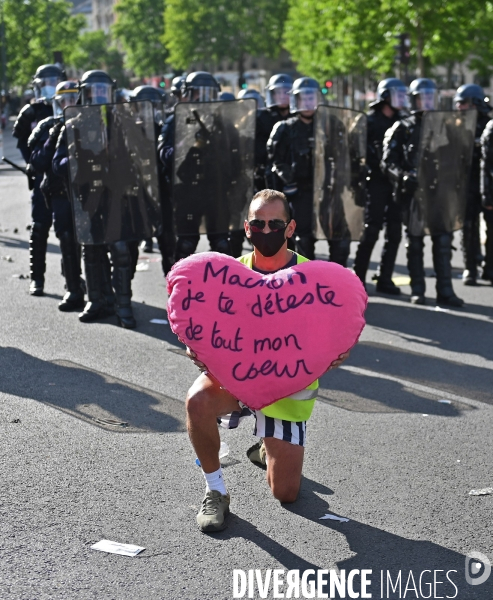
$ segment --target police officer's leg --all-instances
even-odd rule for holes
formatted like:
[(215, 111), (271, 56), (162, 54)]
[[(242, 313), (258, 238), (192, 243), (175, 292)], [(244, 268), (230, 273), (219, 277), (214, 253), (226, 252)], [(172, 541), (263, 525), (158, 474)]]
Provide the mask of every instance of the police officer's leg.
[(131, 282), (133, 274), (132, 258), (128, 242), (120, 241), (111, 245), (110, 248), (113, 266), (113, 286), (115, 291), (116, 303), (116, 314), (120, 325), (125, 328), (132, 329), (136, 327), (136, 322), (133, 313), (131, 303)]
[(408, 268), (411, 280), (411, 303), (416, 304), (425, 304), (425, 289), (426, 289), (423, 257), (424, 239), (422, 236), (413, 236), (408, 234), (406, 247), (407, 249), (407, 260)]
[(471, 286), (477, 285), (477, 240), (479, 236), (479, 219), (465, 220), (462, 232), (462, 249), (464, 261), (464, 270), (462, 276), (464, 285)]
[(161, 200), (160, 201), (162, 221), (162, 231), (156, 236), (162, 259), (162, 268), (165, 276), (170, 271), (175, 259), (176, 238), (174, 233), (173, 222), (173, 210), (171, 202), (168, 195), (162, 190)]
[(101, 286), (102, 296), (105, 303), (104, 313), (109, 316), (115, 314), (115, 295), (112, 283), (111, 264), (108, 255), (107, 247), (103, 246), (101, 254)]
[(245, 233), (244, 228), (240, 230), (234, 230), (230, 232), (230, 238), (229, 236), (230, 243), (231, 255), (236, 258), (240, 257), (242, 255), (243, 243), (245, 237)]
[(208, 233), (207, 235), (210, 245), (212, 251), (225, 254), (232, 256), (231, 248), (229, 238), (229, 233)]
[(311, 189), (306, 190), (299, 188), (297, 194), (292, 199), (290, 203), (292, 216), (296, 222), (295, 239), (296, 247), (296, 251), (307, 259), (311, 260), (315, 260), (315, 238), (313, 234), (313, 217), (312, 213), (313, 209), (313, 193)]
[(365, 285), (367, 271), (373, 249), (378, 239), (379, 233), (383, 226), (385, 211), (385, 200), (384, 191), (378, 182), (370, 181), (368, 187), (368, 191), (367, 200), (365, 204), (365, 226), (363, 234), (358, 246), (353, 266), (353, 270)]
[(177, 239), (175, 253), (175, 262), (183, 258), (185, 258), (191, 255), (195, 252), (197, 246), (200, 239), (200, 234), (191, 234), (189, 235), (179, 235)]
[(486, 236), (485, 255), (485, 259), (482, 276), (482, 279), (489, 281), (493, 284), (493, 210), (489, 210), (485, 209), (483, 213), (486, 224)]
[(142, 241), (141, 248), (143, 252), (148, 253), (152, 253), (153, 251), (153, 239), (152, 237), (146, 239)]
[(387, 214), (387, 222), (385, 230), (385, 242), (381, 257), (381, 261), (376, 289), (380, 292), (395, 295), (399, 295), (402, 291), (393, 283), (392, 278), (396, 258), (402, 235), (402, 227), (399, 212), (389, 204)]
[(456, 296), (452, 286), (451, 250), (452, 238), (452, 233), (445, 233), (432, 236), (432, 246), (433, 262), (436, 275), (436, 281), (437, 303), (452, 306), (459, 307), (463, 305), (464, 301)]
[(329, 246), (329, 260), (338, 264), (342, 266), (346, 267), (350, 251), (350, 244), (351, 240), (348, 238), (340, 240), (329, 240), (328, 244)]
[(78, 249), (79, 246), (75, 238), (73, 226), (72, 211), (68, 198), (64, 197), (56, 197), (52, 199), (52, 204), (55, 232), (60, 242), (60, 248), (62, 256), (63, 274), (65, 278), (65, 284), (67, 291), (58, 307), (60, 311), (68, 311), (77, 310), (84, 307), (84, 294), (81, 283), (80, 255)]
[(90, 322), (106, 316), (106, 305), (102, 291), (102, 263), (105, 253), (105, 247), (100, 245), (88, 245), (86, 244), (82, 246), (82, 252), (86, 281), (87, 295), (88, 299), (83, 312), (78, 315), (81, 322)]
[(30, 294), (34, 296), (42, 296), (44, 292), (44, 279), (46, 268), (46, 262), (47, 242), (52, 221), (52, 215), (51, 211), (46, 205), (44, 197), (39, 189), (33, 190), (32, 199), (32, 222), (30, 238)]

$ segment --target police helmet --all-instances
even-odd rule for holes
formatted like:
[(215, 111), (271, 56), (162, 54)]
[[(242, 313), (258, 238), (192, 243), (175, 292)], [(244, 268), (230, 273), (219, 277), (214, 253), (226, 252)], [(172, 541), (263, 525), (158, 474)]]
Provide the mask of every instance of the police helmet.
[(182, 75), (173, 78), (171, 83), (170, 92), (171, 94), (179, 99), (181, 98), (181, 90), (184, 83), (185, 83), (186, 77)]
[(485, 94), (483, 88), (476, 84), (466, 84), (459, 87), (457, 90), (453, 100), (455, 105), (462, 104), (471, 104), (477, 107), (478, 111), (485, 113), (485, 114), (491, 111), (491, 107), (485, 100)]
[(130, 94), (130, 101), (141, 101), (146, 100), (150, 101), (154, 104), (161, 105), (166, 102), (166, 93), (162, 90), (153, 86), (149, 85), (143, 85), (134, 89)]
[(79, 83), (79, 88), (81, 96), (81, 102), (83, 105), (92, 104), (105, 104), (112, 103), (115, 98), (116, 83), (105, 71), (99, 70), (92, 70), (84, 73)]
[(216, 100), (221, 89), (219, 84), (215, 78), (210, 73), (203, 71), (198, 71), (189, 74), (186, 78), (181, 89), (182, 98), (188, 101), (196, 101), (203, 102)]
[(436, 110), (438, 98), (438, 93), (436, 83), (430, 79), (424, 78), (418, 78), (411, 82), (408, 93), (410, 98), (411, 112), (419, 112), (431, 110)]
[(307, 111), (315, 111), (318, 105), (322, 103), (322, 96), (319, 84), (315, 79), (308, 77), (301, 77), (294, 81), (290, 94), (290, 112), (295, 113)]
[(55, 116), (60, 116), (63, 114), (63, 110), (68, 106), (75, 105), (78, 98), (78, 84), (74, 81), (62, 81), (56, 86), (56, 90), (53, 99), (53, 111)]
[(235, 99), (235, 95), (230, 92), (221, 92), (218, 97), (218, 100), (223, 101), (234, 101)]
[(57, 84), (67, 78), (65, 72), (58, 66), (54, 64), (48, 64), (39, 66), (32, 80), (32, 84), (35, 98), (38, 100), (43, 98), (48, 100), (52, 99), (55, 93)]
[(274, 106), (279, 106), (282, 108), (288, 108), (289, 104), (289, 93), (293, 85), (293, 79), (290, 75), (284, 74), (276, 74), (271, 77), (265, 89), (266, 105), (268, 109)]
[(238, 99), (243, 99), (254, 98), (257, 102), (257, 108), (265, 108), (265, 103), (261, 93), (254, 89), (241, 89), (237, 96)]
[(386, 78), (378, 83), (375, 102), (369, 104), (370, 108), (385, 103), (389, 105), (396, 110), (401, 110), (408, 107), (407, 88), (405, 84), (400, 79), (394, 78)]

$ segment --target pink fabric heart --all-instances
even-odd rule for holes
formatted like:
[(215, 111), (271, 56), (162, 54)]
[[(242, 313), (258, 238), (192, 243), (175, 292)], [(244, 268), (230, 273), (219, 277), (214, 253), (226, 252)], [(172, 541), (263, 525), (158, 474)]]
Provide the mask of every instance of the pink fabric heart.
[(168, 299), (168, 316), (171, 328), (181, 341), (192, 349), (214, 378), (235, 397), (253, 409), (260, 409), (305, 388), (325, 372), (332, 362), (356, 344), (365, 324), (364, 314), (367, 304), (367, 294), (358, 277), (351, 271), (337, 264), (323, 261), (311, 261), (268, 275), (261, 275), (229, 256), (213, 252), (194, 254), (176, 263), (167, 277)]

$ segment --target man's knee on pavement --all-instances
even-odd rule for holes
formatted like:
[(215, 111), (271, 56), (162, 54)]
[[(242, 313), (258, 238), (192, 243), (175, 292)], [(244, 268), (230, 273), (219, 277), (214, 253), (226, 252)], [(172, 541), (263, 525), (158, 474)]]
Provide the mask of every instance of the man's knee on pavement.
[(296, 501), (300, 487), (300, 480), (289, 479), (282, 481), (277, 480), (274, 478), (269, 478), (267, 475), (270, 488), (274, 496), (280, 503), (292, 503)]

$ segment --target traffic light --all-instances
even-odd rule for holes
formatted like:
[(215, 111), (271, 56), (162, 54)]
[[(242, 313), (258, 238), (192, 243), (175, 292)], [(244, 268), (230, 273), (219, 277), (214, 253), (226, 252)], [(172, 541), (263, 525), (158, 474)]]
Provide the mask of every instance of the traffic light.
[(411, 44), (409, 32), (395, 35), (396, 38), (400, 40), (399, 44), (394, 46), (394, 49), (398, 51), (398, 53), (395, 58), (399, 62), (403, 65), (408, 65), (410, 60), (410, 48)]
[(161, 75), (160, 84), (159, 82), (159, 87), (164, 89), (166, 86), (166, 81), (164, 77), (162, 76)]
[(322, 89), (322, 93), (324, 94), (328, 94), (329, 90), (333, 87), (333, 83), (331, 80), (327, 80), (326, 82), (325, 80), (325, 85)]

